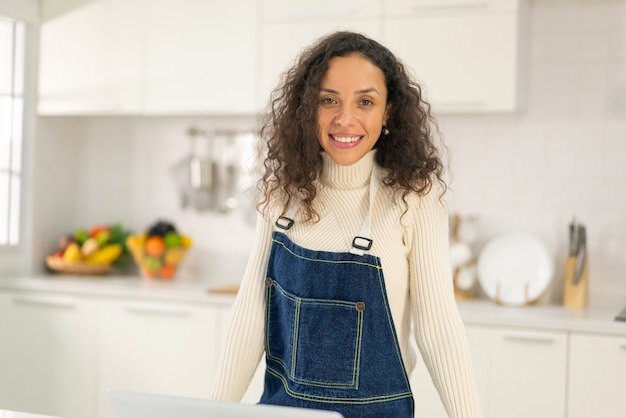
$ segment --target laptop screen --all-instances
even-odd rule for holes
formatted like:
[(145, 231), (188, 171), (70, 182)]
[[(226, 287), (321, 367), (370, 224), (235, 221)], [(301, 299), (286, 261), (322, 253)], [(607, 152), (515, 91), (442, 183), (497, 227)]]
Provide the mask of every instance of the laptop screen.
[(115, 412), (117, 418), (243, 418), (342, 418), (342, 415), (336, 412), (268, 405), (253, 405), (229, 402), (216, 401), (159, 394), (128, 391), (117, 389), (108, 389), (107, 394)]

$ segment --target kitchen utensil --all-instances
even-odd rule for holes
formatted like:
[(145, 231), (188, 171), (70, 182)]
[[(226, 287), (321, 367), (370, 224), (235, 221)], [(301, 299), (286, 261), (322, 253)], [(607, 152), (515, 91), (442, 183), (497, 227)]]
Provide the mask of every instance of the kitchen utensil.
[(534, 302), (546, 290), (552, 279), (554, 269), (553, 262), (543, 243), (529, 234), (521, 233), (503, 234), (489, 241), (480, 254), (478, 262), (478, 276), (480, 285), (488, 296), (497, 303), (514, 306), (521, 306)]
[(578, 230), (578, 248), (576, 262), (575, 271), (573, 280), (573, 284), (578, 284), (580, 281), (584, 266), (586, 262), (586, 255), (587, 251), (586, 240), (586, 230), (583, 225), (579, 225)]
[(586, 231), (585, 226), (573, 220), (569, 226), (569, 237), (568, 254), (565, 265), (564, 290), (564, 295), (563, 302), (564, 306), (572, 308), (581, 308), (586, 306), (588, 302), (588, 253)]
[(617, 321), (626, 322), (626, 307), (625, 307), (616, 315), (615, 320)]
[(235, 136), (243, 134), (237, 131), (203, 131), (195, 128), (191, 128), (187, 131), (190, 138), (190, 151), (189, 155), (176, 163), (172, 169), (172, 173), (181, 197), (181, 206), (185, 208), (190, 206), (199, 211), (227, 212), (236, 208), (239, 203), (241, 164), (241, 153), (240, 144)]

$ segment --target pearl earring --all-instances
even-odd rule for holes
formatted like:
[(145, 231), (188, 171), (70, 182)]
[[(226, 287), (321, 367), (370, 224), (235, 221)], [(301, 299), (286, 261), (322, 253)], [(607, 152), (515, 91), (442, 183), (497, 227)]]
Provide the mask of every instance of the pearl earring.
[(384, 125), (382, 131), (384, 133), (382, 134), (386, 136), (390, 134), (390, 132), (386, 125)]

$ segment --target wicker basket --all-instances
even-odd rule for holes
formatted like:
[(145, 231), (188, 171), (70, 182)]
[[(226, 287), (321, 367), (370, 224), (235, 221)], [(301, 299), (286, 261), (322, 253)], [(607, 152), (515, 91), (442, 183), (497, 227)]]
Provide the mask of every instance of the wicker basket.
[(52, 270), (60, 273), (82, 275), (102, 275), (109, 274), (112, 270), (111, 264), (92, 264), (80, 262), (67, 262), (62, 259), (52, 256), (48, 256), (46, 259), (46, 265)]

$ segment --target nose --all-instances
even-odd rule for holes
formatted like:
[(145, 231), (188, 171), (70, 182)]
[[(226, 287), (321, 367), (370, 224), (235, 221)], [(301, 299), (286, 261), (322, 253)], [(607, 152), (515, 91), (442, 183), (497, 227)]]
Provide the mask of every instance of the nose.
[(354, 117), (353, 110), (348, 105), (342, 104), (338, 109), (337, 114), (335, 118), (335, 123), (339, 126), (349, 126), (352, 121)]

